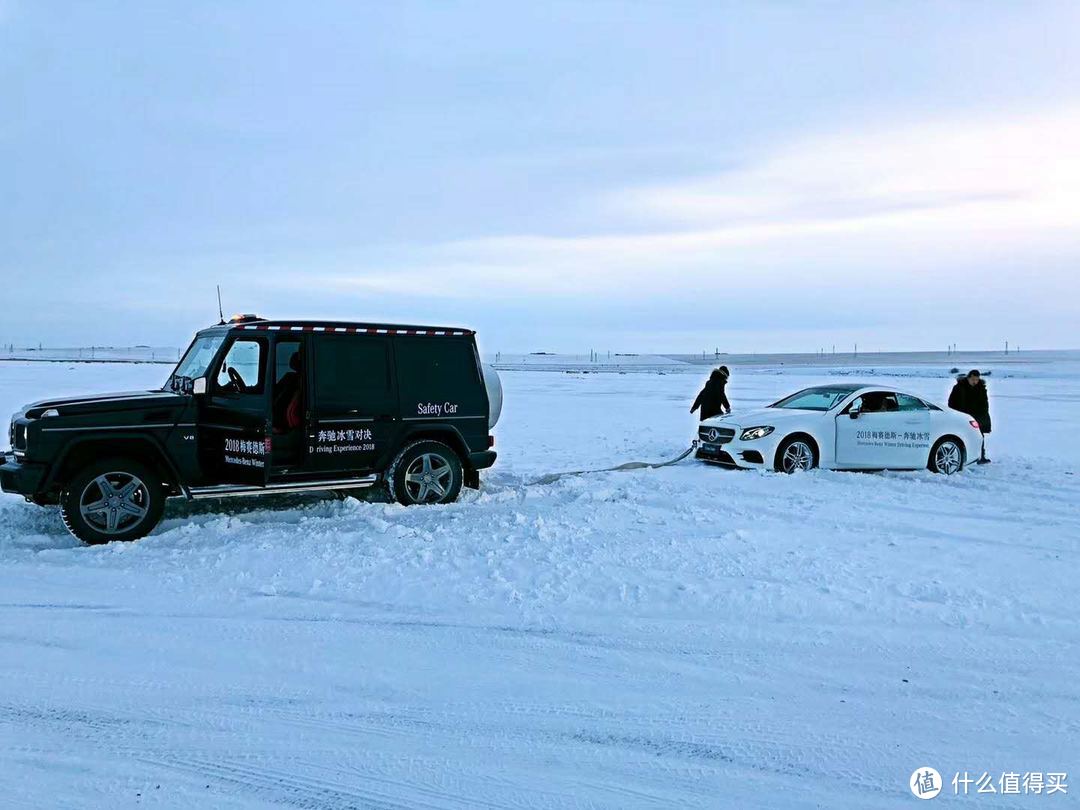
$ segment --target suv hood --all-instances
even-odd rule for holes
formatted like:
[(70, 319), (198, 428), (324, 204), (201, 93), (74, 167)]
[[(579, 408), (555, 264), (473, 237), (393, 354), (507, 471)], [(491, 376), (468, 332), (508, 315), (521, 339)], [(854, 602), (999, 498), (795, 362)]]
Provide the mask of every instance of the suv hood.
[(65, 397), (38, 401), (24, 407), (22, 412), (27, 416), (33, 418), (40, 417), (43, 412), (50, 409), (58, 410), (60, 416), (120, 411), (141, 410), (158, 407), (172, 408), (182, 404), (187, 397), (168, 391), (153, 390), (145, 391), (124, 392)]

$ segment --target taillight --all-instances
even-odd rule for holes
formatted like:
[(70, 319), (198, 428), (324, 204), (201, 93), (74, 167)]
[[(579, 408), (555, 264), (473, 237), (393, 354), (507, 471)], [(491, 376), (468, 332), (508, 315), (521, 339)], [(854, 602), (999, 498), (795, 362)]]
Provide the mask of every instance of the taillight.
[(981, 430), (980, 424), (975, 420), (969, 420), (969, 424), (974, 428), (977, 430)]
[(488, 447), (492, 449), (495, 445), (495, 438), (493, 435), (489, 435), (488, 438)]

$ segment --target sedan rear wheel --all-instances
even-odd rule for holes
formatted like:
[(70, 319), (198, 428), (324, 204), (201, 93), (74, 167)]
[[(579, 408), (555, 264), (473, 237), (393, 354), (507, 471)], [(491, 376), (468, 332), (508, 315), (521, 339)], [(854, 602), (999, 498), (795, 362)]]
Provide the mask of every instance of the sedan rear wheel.
[(937, 443), (931, 452), (928, 466), (931, 471), (946, 475), (951, 475), (960, 471), (963, 467), (964, 460), (963, 451), (958, 442), (949, 438), (944, 438)]

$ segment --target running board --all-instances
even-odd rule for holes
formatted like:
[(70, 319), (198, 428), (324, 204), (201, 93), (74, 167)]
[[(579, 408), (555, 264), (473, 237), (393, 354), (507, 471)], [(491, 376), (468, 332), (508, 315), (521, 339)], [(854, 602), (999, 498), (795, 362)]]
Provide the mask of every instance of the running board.
[(267, 494), (282, 494), (330, 490), (365, 488), (374, 486), (379, 480), (377, 476), (368, 476), (361, 478), (353, 478), (330, 481), (269, 484), (265, 486), (235, 485), (222, 485), (207, 487), (193, 487), (188, 490), (189, 498), (196, 499), (262, 495)]

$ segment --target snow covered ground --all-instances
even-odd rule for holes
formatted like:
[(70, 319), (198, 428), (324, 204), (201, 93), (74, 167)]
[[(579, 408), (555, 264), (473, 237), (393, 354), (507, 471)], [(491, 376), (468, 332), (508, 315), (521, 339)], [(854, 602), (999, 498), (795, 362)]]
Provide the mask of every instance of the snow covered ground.
[[(906, 780), (918, 765), (942, 772), (1075, 771), (1080, 761), (1080, 567), (1080, 362), (1066, 361), (1013, 366), (989, 379), (996, 429), (989, 448), (996, 463), (949, 478), (920, 473), (778, 475), (730, 472), (689, 462), (670, 468), (569, 478), (543, 487), (528, 483), (546, 472), (672, 457), (688, 445), (695, 423), (687, 411), (706, 368), (673, 373), (573, 374), (518, 370), (502, 373), (508, 403), (497, 432), (500, 460), (479, 491), (448, 507), (417, 508), (316, 498), (170, 507), (162, 527), (140, 543), (79, 548), (52, 512), (0, 497), (0, 794), (3, 807), (651, 807), (886, 808), (913, 802)], [(156, 366), (0, 362), (0, 413), (47, 394), (152, 386), (168, 373)], [(737, 409), (852, 370), (762, 368), (735, 371), (729, 390)], [(943, 402), (951, 382), (946, 367), (876, 368), (874, 376)], [(982, 807), (1069, 806), (1079, 785), (1066, 796), (972, 796), (951, 801)]]

